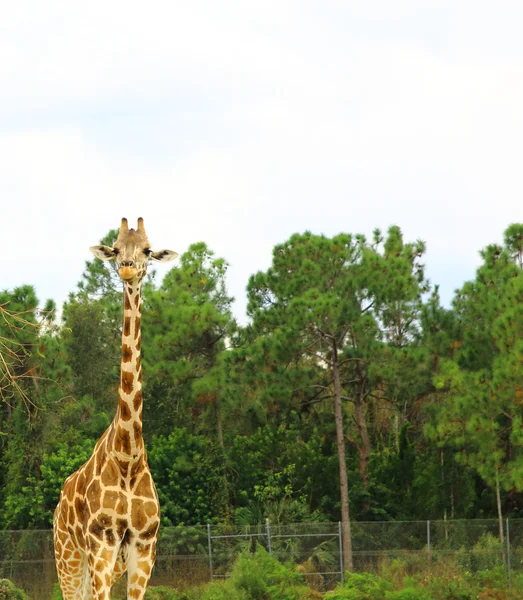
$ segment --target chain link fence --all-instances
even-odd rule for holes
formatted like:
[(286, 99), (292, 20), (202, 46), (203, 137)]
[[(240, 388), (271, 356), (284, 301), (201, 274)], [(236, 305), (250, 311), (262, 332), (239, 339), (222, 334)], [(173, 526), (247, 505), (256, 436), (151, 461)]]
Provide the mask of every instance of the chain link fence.
[[(151, 584), (184, 588), (229, 576), (237, 556), (241, 551), (255, 551), (259, 545), (282, 561), (295, 563), (313, 588), (324, 590), (330, 588), (343, 579), (341, 527), (339, 523), (311, 523), (277, 524), (266, 522), (256, 525), (243, 527), (219, 525), (187, 526), (160, 529), (156, 564)], [(475, 572), (502, 566), (509, 579), (515, 572), (523, 572), (523, 519), (504, 520), (501, 542), (498, 520), (473, 520), (390, 522), (355, 522), (351, 523), (354, 571), (376, 573), (399, 564), (404, 571), (415, 573), (430, 572), (447, 575), (459, 571)], [(34, 600), (51, 600), (53, 585), (57, 582), (51, 531), (0, 531), (0, 576), (11, 580)]]

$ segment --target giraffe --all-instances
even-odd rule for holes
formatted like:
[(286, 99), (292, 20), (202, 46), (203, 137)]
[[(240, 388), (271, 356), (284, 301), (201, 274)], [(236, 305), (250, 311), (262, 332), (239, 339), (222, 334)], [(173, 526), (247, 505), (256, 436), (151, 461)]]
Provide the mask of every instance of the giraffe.
[(57, 570), (64, 600), (109, 600), (111, 585), (127, 572), (127, 599), (142, 600), (154, 565), (159, 524), (159, 502), (148, 464), (142, 434), (142, 400), (141, 335), (140, 324), (142, 308), (141, 285), (149, 261), (168, 262), (178, 255), (170, 250), (152, 251), (144, 227), (143, 219), (139, 217), (137, 230), (128, 227), (128, 220), (123, 218), (118, 237), (112, 248), (105, 246), (94, 246), (89, 249), (101, 260), (115, 260), (123, 283), (124, 309), (121, 368), (116, 417), (98, 441), (89, 460), (65, 481), (54, 516), (54, 541)]

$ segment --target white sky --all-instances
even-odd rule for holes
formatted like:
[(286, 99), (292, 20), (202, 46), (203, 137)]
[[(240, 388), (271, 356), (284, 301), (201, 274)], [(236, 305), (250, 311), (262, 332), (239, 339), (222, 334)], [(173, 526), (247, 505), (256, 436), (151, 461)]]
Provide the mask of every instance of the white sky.
[(399, 224), (408, 242), (418, 238), (428, 242), (427, 271), (432, 283), (439, 283), (443, 299), (448, 304), (455, 288), (474, 276), (480, 248), (499, 240), (509, 223), (522, 222), (523, 112), (523, 2), (451, 0), (321, 0), (185, 0), (160, 1), (0, 1), (0, 196), (2, 224), (1, 289), (32, 283), (42, 303), (47, 297), (62, 302), (78, 282), (92, 246), (125, 216), (133, 223), (142, 215), (152, 244), (181, 252), (200, 239), (231, 263), (228, 288), (237, 299), (236, 312), (242, 318), (248, 275), (270, 266), (272, 246), (305, 229), (331, 236), (341, 231), (370, 234), (373, 228)]

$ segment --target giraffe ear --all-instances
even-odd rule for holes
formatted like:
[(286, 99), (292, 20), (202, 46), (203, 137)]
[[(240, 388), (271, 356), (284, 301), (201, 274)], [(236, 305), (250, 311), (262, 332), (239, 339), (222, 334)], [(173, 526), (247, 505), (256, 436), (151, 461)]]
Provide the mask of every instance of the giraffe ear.
[(107, 246), (100, 245), (90, 247), (91, 252), (98, 258), (102, 260), (110, 260), (116, 258), (116, 252), (111, 248)]
[(163, 250), (154, 251), (149, 254), (149, 258), (157, 262), (168, 262), (172, 260), (178, 256), (178, 253), (165, 249), (161, 249)]

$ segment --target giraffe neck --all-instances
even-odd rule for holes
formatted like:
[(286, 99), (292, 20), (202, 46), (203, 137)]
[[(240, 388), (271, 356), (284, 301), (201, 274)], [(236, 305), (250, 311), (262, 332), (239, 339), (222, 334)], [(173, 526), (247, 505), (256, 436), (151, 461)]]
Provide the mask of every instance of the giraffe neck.
[(115, 426), (114, 449), (121, 458), (132, 460), (141, 456), (144, 451), (144, 447), (142, 435), (142, 381), (141, 358), (141, 316), (142, 306), (141, 283), (126, 283), (124, 285), (124, 317), (122, 335), (122, 352), (118, 408), (115, 420)]

